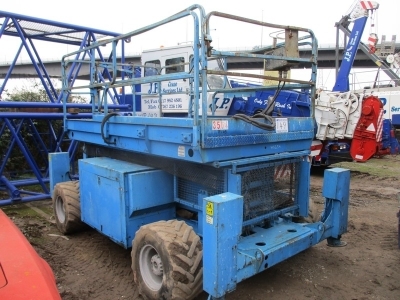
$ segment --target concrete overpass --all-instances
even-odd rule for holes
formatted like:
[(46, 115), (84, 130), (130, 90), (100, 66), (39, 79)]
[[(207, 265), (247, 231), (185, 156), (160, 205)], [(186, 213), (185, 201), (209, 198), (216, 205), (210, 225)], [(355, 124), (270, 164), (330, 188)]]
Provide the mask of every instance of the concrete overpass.
[[(335, 69), (336, 49), (333, 45), (332, 47), (323, 47), (318, 50), (318, 67), (322, 69)], [(259, 69), (263, 69), (263, 60), (249, 62), (250, 60), (243, 58), (230, 57), (227, 61), (229, 70)], [(34, 78), (39, 77), (31, 62), (23, 62), (15, 65), (12, 71), (10, 78)], [(374, 61), (362, 51), (359, 48), (357, 54), (353, 67), (358, 68), (373, 68), (377, 67)], [(55, 78), (61, 78), (61, 61), (53, 60), (51, 61), (43, 61), (44, 65), (50, 77)], [(0, 78), (4, 79), (10, 67), (10, 63), (0, 63)], [(125, 59), (127, 63), (140, 64), (140, 54), (134, 55), (127, 55)], [(90, 71), (82, 69), (80, 72), (80, 77), (77, 79), (86, 79)], [(310, 55), (310, 50), (304, 49), (300, 49), (300, 57), (306, 57)], [(395, 53), (400, 52), (400, 43), (395, 43)], [(339, 58), (343, 57), (343, 48), (339, 48)], [(297, 68), (304, 68), (304, 65), (298, 65)], [(255, 53), (257, 51), (251, 51)], [(377, 48), (379, 49), (379, 44)], [(341, 61), (339, 60), (339, 65)]]
[[(47, 42), (77, 46), (82, 49), (96, 41), (113, 38), (121, 34), (112, 32), (49, 20), (26, 16), (8, 12), (0, 11), (0, 36), (4, 35), (8, 37), (20, 39), (21, 45), (15, 56), (17, 59), (20, 52), (23, 47), (28, 53), (32, 60), (28, 62), (18, 62), (14, 65), (10, 62), (0, 63), (0, 79), (9, 78), (37, 78), (39, 77), (45, 81), (50, 81), (49, 78), (61, 78), (61, 64), (59, 60), (47, 61), (38, 53), (37, 49), (34, 45), (34, 42)], [(376, 67), (375, 62), (386, 56), (389, 50), (391, 54), (400, 52), (400, 43), (397, 43), (394, 35), (391, 41), (386, 42), (386, 39), (382, 38), (381, 44), (376, 45), (377, 51), (372, 59), (370, 54), (363, 43), (360, 44), (353, 66), (356, 68), (372, 68)], [(337, 53), (336, 47), (339, 43), (338, 38), (336, 42), (333, 46), (325, 47), (319, 46), (318, 63), (320, 68), (329, 68), (334, 69), (337, 64), (343, 56), (343, 48), (339, 48)], [(228, 69), (235, 70), (255, 69), (259, 70), (263, 68), (263, 60), (255, 61), (244, 58), (232, 57), (227, 58)], [(140, 55), (125, 55), (126, 62), (134, 64), (140, 64)], [(88, 65), (86, 70), (80, 68), (77, 79), (83, 79), (88, 77), (89, 71)], [(254, 49), (240, 49), (242, 51), (259, 54), (264, 53), (267, 48), (261, 48)], [(299, 50), (300, 57), (310, 57), (310, 50), (301, 47)], [(349, 37), (349, 32), (348, 28), (340, 24), (340, 29)], [(398, 80), (397, 74), (390, 74), (392, 79)], [(230, 49), (220, 49), (233, 52), (239, 51), (239, 48), (234, 50)], [(297, 68), (309, 67), (300, 64)], [(385, 64), (384, 68), (388, 69), (390, 67)], [(386, 70), (389, 74), (391, 70)]]

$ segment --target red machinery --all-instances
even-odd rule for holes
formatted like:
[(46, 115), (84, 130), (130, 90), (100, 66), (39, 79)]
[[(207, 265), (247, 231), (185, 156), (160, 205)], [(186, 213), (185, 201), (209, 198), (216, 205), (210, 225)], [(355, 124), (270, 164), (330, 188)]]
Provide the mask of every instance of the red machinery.
[(46, 261), (41, 258), (18, 228), (7, 216), (1, 209), (0, 212), (0, 299), (9, 300), (33, 300), (37, 299), (44, 300), (61, 300), (56, 284), (55, 277), (50, 267)]
[(369, 96), (363, 100), (361, 114), (360, 118), (355, 129), (350, 151), (352, 158), (356, 161), (364, 162), (374, 156), (378, 156), (390, 154), (390, 149), (382, 147), (382, 137), (383, 115), (384, 114), (383, 105), (379, 98), (373, 96)]

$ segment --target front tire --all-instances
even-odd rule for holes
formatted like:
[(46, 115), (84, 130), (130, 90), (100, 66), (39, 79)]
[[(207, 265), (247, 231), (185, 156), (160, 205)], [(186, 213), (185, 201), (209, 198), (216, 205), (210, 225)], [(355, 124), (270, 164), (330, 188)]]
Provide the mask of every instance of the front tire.
[(139, 292), (144, 299), (154, 300), (165, 299), (175, 299), (190, 300), (197, 296), (202, 290), (202, 278), (203, 274), (202, 261), (202, 245), (199, 236), (194, 232), (193, 228), (182, 221), (172, 220), (168, 221), (161, 221), (143, 226), (138, 230), (132, 244), (132, 268), (136, 285), (138, 286)]
[(84, 223), (81, 220), (80, 199), (79, 186), (79, 181), (70, 181), (56, 184), (54, 190), (52, 199), (55, 218), (57, 227), (60, 232), (64, 234), (68, 234), (80, 231), (84, 229), (85, 227)]

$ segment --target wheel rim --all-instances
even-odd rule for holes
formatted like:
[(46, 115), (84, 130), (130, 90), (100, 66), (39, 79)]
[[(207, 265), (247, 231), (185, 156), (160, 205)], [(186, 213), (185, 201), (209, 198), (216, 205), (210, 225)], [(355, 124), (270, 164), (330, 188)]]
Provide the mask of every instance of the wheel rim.
[(55, 201), (55, 209), (56, 215), (60, 223), (64, 223), (66, 218), (65, 215), (64, 205), (63, 201), (61, 197), (57, 197)]
[(163, 274), (163, 265), (160, 257), (158, 253), (155, 248), (150, 245), (146, 245), (140, 250), (139, 261), (139, 266), (141, 275), (145, 283), (150, 289), (154, 291), (158, 291), (162, 286)]

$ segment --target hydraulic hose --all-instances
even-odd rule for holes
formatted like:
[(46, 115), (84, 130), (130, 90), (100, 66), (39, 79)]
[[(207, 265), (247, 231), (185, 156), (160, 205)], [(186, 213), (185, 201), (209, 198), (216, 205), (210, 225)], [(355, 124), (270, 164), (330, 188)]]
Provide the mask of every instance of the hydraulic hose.
[[(275, 120), (272, 116), (272, 112), (273, 112), (277, 96), (278, 96), (280, 92), (283, 88), (285, 84), (285, 82), (284, 81), (281, 87), (279, 81), (278, 88), (270, 101), (268, 101), (268, 105), (260, 112), (253, 115), (254, 116), (250, 116), (243, 114), (237, 114), (231, 117), (233, 118), (242, 120), (262, 129), (269, 130), (274, 130), (276, 125)], [(270, 123), (265, 123), (258, 120), (258, 119), (263, 118), (261, 119), (266, 120)]]
[(108, 139), (105, 137), (104, 132), (104, 127), (106, 123), (111, 117), (115, 116), (120, 115), (120, 114), (116, 112), (112, 112), (103, 118), (101, 125), (101, 136), (105, 143), (110, 144), (116, 144), (116, 141), (112, 142)]

